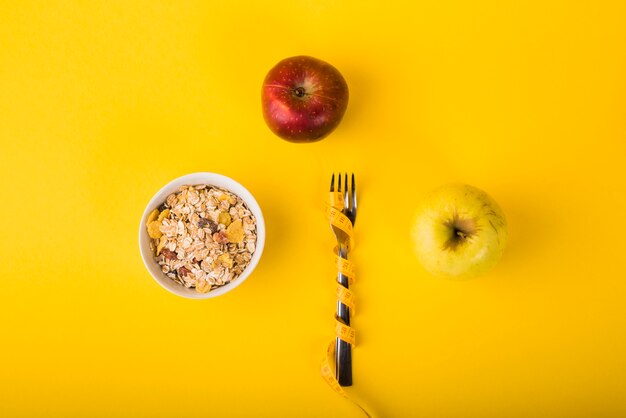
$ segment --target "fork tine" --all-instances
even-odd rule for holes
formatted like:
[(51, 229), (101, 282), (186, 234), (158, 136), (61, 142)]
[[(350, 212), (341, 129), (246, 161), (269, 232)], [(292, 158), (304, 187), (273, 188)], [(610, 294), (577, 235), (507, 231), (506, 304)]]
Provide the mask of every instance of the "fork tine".
[(354, 173), (352, 173), (351, 184), (351, 211), (355, 212), (354, 213), (355, 218), (356, 216), (357, 203), (356, 194), (356, 190), (355, 177)]
[(332, 175), (330, 188), (330, 192), (334, 192), (335, 175), (334, 172)]
[(344, 206), (345, 210), (349, 210), (349, 204), (348, 177), (347, 173), (345, 173), (345, 189), (343, 199), (344, 197)]
[(342, 187), (341, 174), (338, 174), (338, 186), (337, 190), (340, 194), (342, 191)]

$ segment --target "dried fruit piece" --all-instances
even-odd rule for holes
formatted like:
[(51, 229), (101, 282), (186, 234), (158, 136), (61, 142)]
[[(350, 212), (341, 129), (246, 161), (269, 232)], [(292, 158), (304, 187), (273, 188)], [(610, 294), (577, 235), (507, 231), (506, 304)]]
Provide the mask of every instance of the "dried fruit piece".
[(217, 258), (218, 263), (225, 267), (230, 268), (232, 268), (233, 264), (233, 260), (231, 258), (228, 253), (224, 253)]
[(160, 222), (156, 221), (153, 221), (148, 224), (147, 229), (148, 233), (151, 238), (158, 239), (163, 235), (161, 231), (160, 230)]
[(156, 255), (158, 256), (165, 246), (165, 245), (167, 241), (167, 237), (164, 235), (162, 235), (157, 246), (156, 251)]
[(211, 286), (209, 282), (207, 280), (203, 279), (198, 279), (196, 285), (196, 292), (201, 293), (207, 293), (211, 290)]
[(161, 222), (162, 220), (170, 215), (170, 211), (169, 209), (165, 209), (165, 210), (161, 212), (158, 216), (158, 221)]
[(233, 243), (240, 243), (243, 241), (244, 235), (243, 223), (242, 223), (241, 219), (238, 219), (229, 226), (226, 231), (227, 236), (229, 241)]
[(181, 277), (183, 277), (187, 276), (190, 272), (186, 267), (180, 267), (178, 270), (178, 275)]
[(154, 209), (148, 216), (147, 218), (146, 225), (148, 225), (155, 220), (156, 220), (159, 214), (159, 210), (158, 209)]
[(231, 217), (229, 213), (227, 212), (220, 212), (217, 219), (218, 223), (223, 224), (227, 227), (231, 224)]
[(198, 227), (201, 228), (208, 228), (212, 233), (217, 231), (218, 229), (218, 224), (214, 221), (208, 218), (200, 218), (198, 222)]
[(227, 233), (224, 231), (220, 231), (213, 234), (212, 237), (215, 242), (219, 244), (226, 244), (230, 241), (229, 240)]
[(172, 261), (177, 260), (177, 254), (173, 251), (170, 250), (166, 248), (165, 247), (162, 251), (163, 254), (166, 259)]

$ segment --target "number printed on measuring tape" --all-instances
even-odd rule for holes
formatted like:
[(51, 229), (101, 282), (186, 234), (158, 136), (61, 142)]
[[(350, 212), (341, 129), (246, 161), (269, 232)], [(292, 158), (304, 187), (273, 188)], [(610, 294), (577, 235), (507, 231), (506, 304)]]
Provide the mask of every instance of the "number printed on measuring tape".
[(331, 206), (327, 206), (327, 215), (332, 225), (338, 228), (347, 234), (352, 238), (353, 230), (353, 226), (351, 222), (347, 216), (343, 214), (340, 210)]
[(339, 301), (345, 305), (350, 309), (350, 313), (351, 315), (355, 313), (355, 309), (354, 294), (350, 290), (339, 284), (337, 288), (336, 296), (338, 301)]
[(340, 273), (349, 278), (354, 279), (355, 275), (354, 264), (350, 261), (337, 255), (336, 254), (335, 260), (337, 269)]
[(350, 344), (354, 347), (356, 344), (356, 333), (354, 329), (336, 319), (336, 326), (335, 330), (336, 332), (336, 336), (342, 340)]
[(343, 196), (340, 192), (334, 191), (335, 192), (330, 192), (330, 203), (331, 207), (333, 207), (339, 210), (343, 210), (345, 206), (344, 205), (344, 201)]

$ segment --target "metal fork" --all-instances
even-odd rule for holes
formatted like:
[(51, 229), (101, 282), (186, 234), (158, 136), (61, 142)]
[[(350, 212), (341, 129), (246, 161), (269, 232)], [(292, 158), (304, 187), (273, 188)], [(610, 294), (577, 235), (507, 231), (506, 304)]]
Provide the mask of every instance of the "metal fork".
[[(338, 382), (342, 386), (352, 386), (352, 370), (351, 345), (337, 337), (336, 342), (336, 374)], [(348, 175), (344, 174), (344, 181), (345, 187), (342, 191), (341, 173), (338, 173), (337, 192), (343, 193), (343, 199), (344, 207), (342, 213), (354, 224), (356, 219), (357, 209), (355, 177), (353, 173), (351, 176), (351, 182), (350, 193), (348, 190)], [(333, 231), (337, 240), (339, 257), (347, 259), (349, 250), (349, 237), (345, 232), (338, 228), (331, 225)], [(338, 301), (337, 308), (337, 317), (346, 325), (350, 326), (350, 312), (348, 307), (342, 303)], [(337, 281), (347, 289), (349, 286), (349, 279), (339, 272)], [(330, 191), (335, 192), (335, 174), (333, 174), (331, 180)]]

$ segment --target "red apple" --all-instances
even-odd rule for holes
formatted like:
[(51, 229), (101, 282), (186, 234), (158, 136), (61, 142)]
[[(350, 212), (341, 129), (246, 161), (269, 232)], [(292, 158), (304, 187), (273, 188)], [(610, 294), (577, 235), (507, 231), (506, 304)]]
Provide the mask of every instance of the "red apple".
[(262, 104), (264, 117), (267, 124), (274, 133), (285, 140), (293, 142), (312, 142), (320, 140), (332, 132), (339, 124), (346, 110), (349, 96), (347, 83), (338, 70), (331, 65), (321, 60), (307, 56), (297, 56), (282, 60), (270, 70), (264, 81), (262, 91)]

